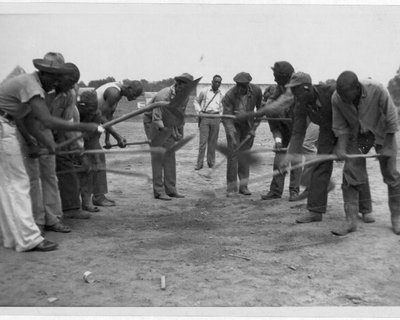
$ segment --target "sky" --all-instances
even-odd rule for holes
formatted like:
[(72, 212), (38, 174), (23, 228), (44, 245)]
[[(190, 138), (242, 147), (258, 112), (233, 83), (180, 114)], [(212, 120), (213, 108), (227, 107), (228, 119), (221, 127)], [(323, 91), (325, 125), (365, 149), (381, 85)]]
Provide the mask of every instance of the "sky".
[(43, 57), (46, 52), (53, 51), (62, 52), (67, 62), (74, 62), (81, 70), (81, 78), (86, 84), (91, 80), (103, 79), (111, 75), (118, 81), (129, 79), (155, 81), (170, 78), (185, 72), (192, 74), (195, 78), (203, 77), (202, 82), (210, 82), (213, 74), (220, 74), (225, 82), (233, 82), (234, 75), (242, 71), (249, 72), (253, 78), (253, 83), (274, 83), (271, 67), (277, 61), (285, 60), (290, 62), (296, 70), (310, 73), (314, 83), (336, 78), (343, 70), (352, 70), (362, 78), (370, 77), (386, 85), (400, 67), (400, 5), (381, 5), (273, 4), (256, 2), (249, 4), (215, 2), (190, 2), (173, 4), (164, 2), (147, 4), (141, 3), (22, 3), (13, 5), (0, 2), (0, 82), (18, 64), (28, 72), (35, 71), (31, 59)]

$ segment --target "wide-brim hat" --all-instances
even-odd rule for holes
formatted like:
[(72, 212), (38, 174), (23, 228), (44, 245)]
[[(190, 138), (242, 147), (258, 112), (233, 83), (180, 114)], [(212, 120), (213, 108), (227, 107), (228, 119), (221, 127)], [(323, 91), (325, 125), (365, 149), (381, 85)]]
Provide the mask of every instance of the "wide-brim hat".
[(194, 79), (192, 75), (188, 73), (184, 73), (180, 75), (173, 78), (177, 81), (178, 80), (184, 82), (184, 83), (188, 83), (189, 82), (194, 80), (192, 79)]
[(75, 68), (69, 63), (61, 63), (57, 61), (50, 61), (47, 59), (43, 59), (37, 58), (39, 59), (33, 59), (33, 65), (40, 71), (41, 71), (53, 74), (70, 74), (75, 72)]

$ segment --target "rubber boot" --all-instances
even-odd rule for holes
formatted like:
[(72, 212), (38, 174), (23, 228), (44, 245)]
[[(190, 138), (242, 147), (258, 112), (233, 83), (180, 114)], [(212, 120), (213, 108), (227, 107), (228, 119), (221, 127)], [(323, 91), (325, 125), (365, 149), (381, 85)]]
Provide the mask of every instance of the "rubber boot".
[(400, 235), (400, 218), (399, 214), (393, 214), (392, 212), (391, 217), (391, 219), (393, 231), (396, 235)]
[(339, 236), (343, 236), (348, 234), (357, 230), (358, 210), (357, 208), (353, 208), (356, 206), (352, 206), (352, 208), (346, 208), (347, 205), (345, 203), (346, 221), (339, 227), (331, 231), (334, 235)]
[(344, 179), (342, 186), (343, 197), (344, 205), (344, 209), (346, 216), (346, 221), (338, 228), (331, 231), (334, 235), (338, 236), (342, 236), (346, 235), (351, 232), (357, 231), (358, 214), (359, 210), (359, 192), (356, 187), (351, 186), (347, 184), (344, 177)]

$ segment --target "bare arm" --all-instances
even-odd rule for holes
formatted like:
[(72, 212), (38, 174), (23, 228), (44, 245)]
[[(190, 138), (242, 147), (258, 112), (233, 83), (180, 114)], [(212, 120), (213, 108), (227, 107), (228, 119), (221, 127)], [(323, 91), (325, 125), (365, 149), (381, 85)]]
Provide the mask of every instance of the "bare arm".
[(69, 122), (59, 118), (57, 118), (51, 115), (47, 106), (44, 100), (38, 96), (34, 96), (29, 102), (30, 107), (31, 105), (31, 110), (32, 116), (36, 118), (46, 127), (53, 130), (76, 131), (84, 131), (93, 132), (97, 130), (98, 125), (94, 123), (77, 123)]

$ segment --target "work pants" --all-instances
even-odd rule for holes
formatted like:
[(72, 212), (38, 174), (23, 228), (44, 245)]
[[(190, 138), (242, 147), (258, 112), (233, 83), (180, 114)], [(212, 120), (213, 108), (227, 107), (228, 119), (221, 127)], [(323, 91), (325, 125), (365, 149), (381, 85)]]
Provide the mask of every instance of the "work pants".
[(30, 185), (29, 178), (24, 165), (23, 156), (21, 148), (22, 138), (17, 130), (15, 125), (4, 118), (0, 116), (0, 195), (0, 227), (2, 234), (4, 247), (9, 248), (14, 248), (18, 252), (26, 251), (35, 247), (44, 240), (34, 220), (32, 212), (32, 206), (30, 196)]
[(51, 226), (57, 224), (62, 217), (62, 210), (60, 194), (56, 172), (56, 164), (55, 155), (41, 155), (40, 157), (34, 159), (27, 157), (25, 162), (28, 175), (30, 179), (30, 192), (34, 219), (37, 224)]
[(199, 149), (197, 161), (197, 167), (199, 168), (203, 167), (203, 162), (205, 154), (207, 147), (207, 163), (209, 167), (213, 167), (215, 163), (215, 157), (216, 145), (217, 145), (220, 126), (220, 118), (200, 118), (199, 133)]

